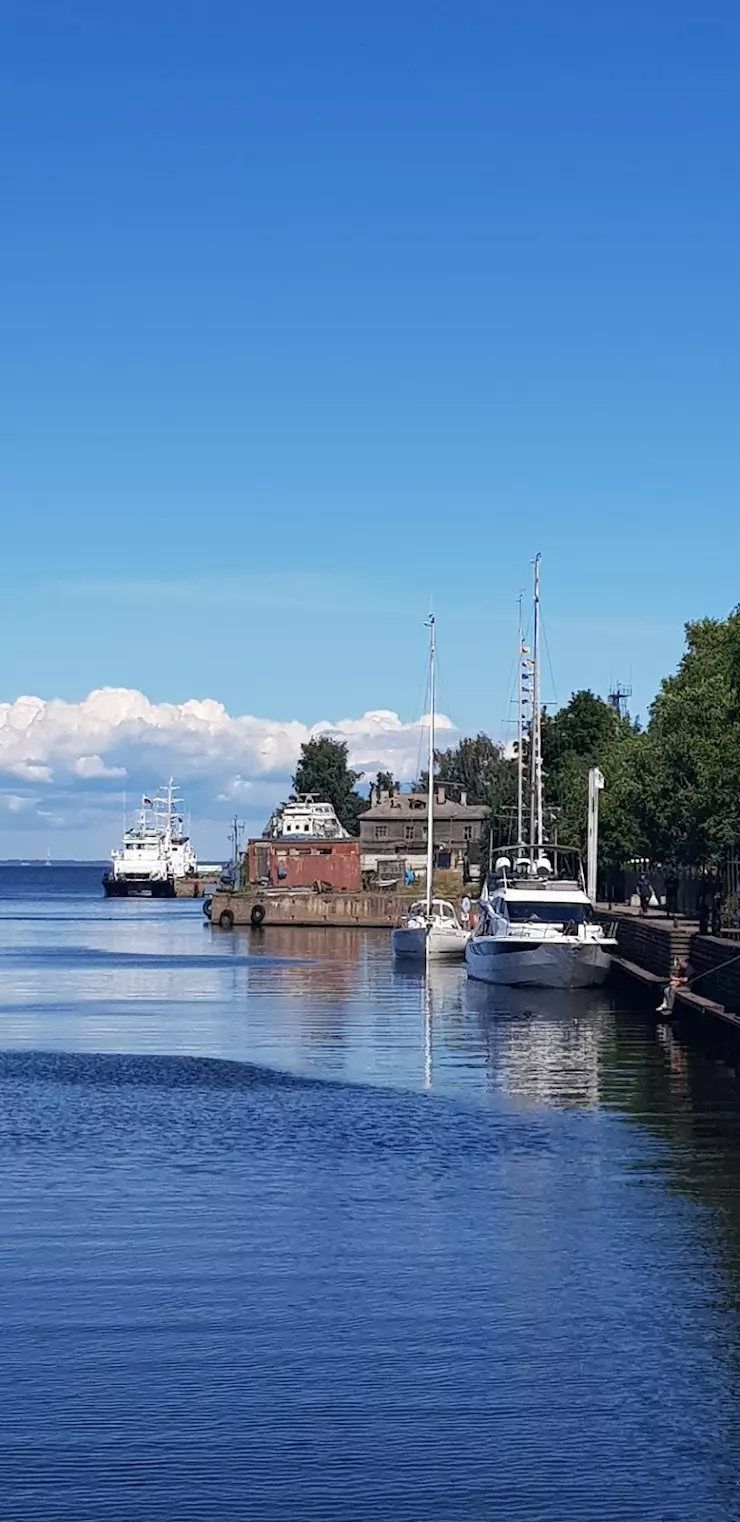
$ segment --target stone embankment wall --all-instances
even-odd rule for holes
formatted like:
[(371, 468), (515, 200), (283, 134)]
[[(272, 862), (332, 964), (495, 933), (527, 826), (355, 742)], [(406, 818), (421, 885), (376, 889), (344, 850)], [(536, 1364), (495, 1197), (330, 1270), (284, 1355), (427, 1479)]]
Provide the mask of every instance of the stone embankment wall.
[(660, 976), (668, 977), (678, 962), (687, 960), (694, 927), (680, 925), (674, 928), (672, 920), (638, 916), (621, 911), (602, 911), (598, 917), (605, 926), (615, 923), (620, 955), (630, 962)]
[(692, 987), (697, 993), (710, 1000), (714, 1000), (740, 1015), (740, 942), (718, 937), (695, 935), (692, 940), (689, 956), (692, 972)]
[(391, 928), (399, 924), (409, 905), (409, 897), (393, 893), (371, 892), (304, 893), (244, 891), (229, 893), (214, 892), (211, 909), (211, 923), (219, 927), (223, 917), (232, 924), (245, 926), (251, 924), (253, 909), (264, 909), (263, 926), (278, 925), (374, 928)]
[(695, 925), (679, 922), (676, 927), (671, 920), (639, 916), (625, 912), (601, 910), (598, 916), (603, 924), (615, 926), (620, 957), (625, 971), (642, 969), (667, 980), (679, 963), (689, 963), (691, 976), (687, 992), (695, 998), (683, 998), (683, 1002), (697, 1010), (704, 1005), (703, 1014), (724, 1013), (740, 1018), (740, 941), (696, 934)]

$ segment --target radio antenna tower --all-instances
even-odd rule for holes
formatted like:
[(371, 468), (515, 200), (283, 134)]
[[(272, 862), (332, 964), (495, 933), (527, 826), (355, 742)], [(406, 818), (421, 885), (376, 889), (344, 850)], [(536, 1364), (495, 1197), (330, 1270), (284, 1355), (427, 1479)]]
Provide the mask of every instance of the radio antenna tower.
[(620, 717), (625, 717), (627, 713), (627, 702), (632, 695), (632, 686), (623, 684), (617, 681), (614, 685), (608, 696), (608, 704), (617, 712)]

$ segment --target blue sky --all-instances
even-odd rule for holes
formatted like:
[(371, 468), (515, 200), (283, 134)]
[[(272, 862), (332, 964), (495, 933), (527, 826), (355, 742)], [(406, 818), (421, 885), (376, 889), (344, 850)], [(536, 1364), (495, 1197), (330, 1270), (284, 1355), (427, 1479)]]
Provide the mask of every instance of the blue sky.
[[(78, 703), (94, 687), (139, 688), (154, 704), (213, 698), (233, 714), (312, 724), (385, 708), (414, 720), (423, 688), (424, 617), (432, 597), (439, 621), (442, 704), (460, 728), (502, 730), (508, 703), (518, 593), (541, 549), (546, 625), (557, 696), (631, 679), (639, 712), (680, 655), (684, 619), (726, 612), (738, 599), (736, 572), (740, 318), (737, 302), (740, 12), (728, 3), (561, 3), (406, 0), (167, 4), (8, 0), (0, 61), (0, 153), (3, 193), (0, 493), (3, 506), (2, 699), (26, 693)], [(71, 844), (93, 841), (89, 828), (58, 807)], [(24, 839), (36, 828), (31, 807), (13, 813)]]

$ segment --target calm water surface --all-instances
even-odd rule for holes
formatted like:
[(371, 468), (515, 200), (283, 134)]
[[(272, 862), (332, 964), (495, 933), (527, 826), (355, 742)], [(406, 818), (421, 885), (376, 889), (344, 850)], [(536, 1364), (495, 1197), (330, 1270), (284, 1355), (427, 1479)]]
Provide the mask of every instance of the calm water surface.
[(386, 935), (271, 931), (222, 934), (203, 923), (199, 904), (103, 901), (97, 870), (0, 868), (0, 1515), (9, 1522), (322, 1519), (454, 1522), (619, 1519), (724, 1522), (740, 1517), (740, 1101), (734, 1066), (630, 1009), (622, 991), (564, 996), (486, 989), (466, 983), (463, 968), (432, 968), (429, 978), (393, 969)]

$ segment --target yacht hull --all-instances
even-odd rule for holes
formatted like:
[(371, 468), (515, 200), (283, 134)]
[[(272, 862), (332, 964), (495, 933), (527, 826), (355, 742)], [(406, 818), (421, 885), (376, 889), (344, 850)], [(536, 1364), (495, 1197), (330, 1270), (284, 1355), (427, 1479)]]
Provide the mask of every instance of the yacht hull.
[(461, 961), (464, 957), (467, 937), (464, 932), (437, 931), (433, 926), (429, 931), (425, 928), (400, 927), (392, 931), (391, 940), (394, 957), (422, 960), (428, 957), (435, 960), (454, 960)]
[(604, 944), (574, 941), (542, 942), (515, 949), (507, 939), (483, 936), (470, 938), (466, 950), (467, 975), (476, 980), (504, 986), (567, 988), (598, 987), (605, 981), (610, 969), (610, 947)]
[(393, 954), (397, 957), (425, 958), (427, 934), (426, 928), (411, 928), (401, 927), (394, 929), (391, 933), (391, 941)]

